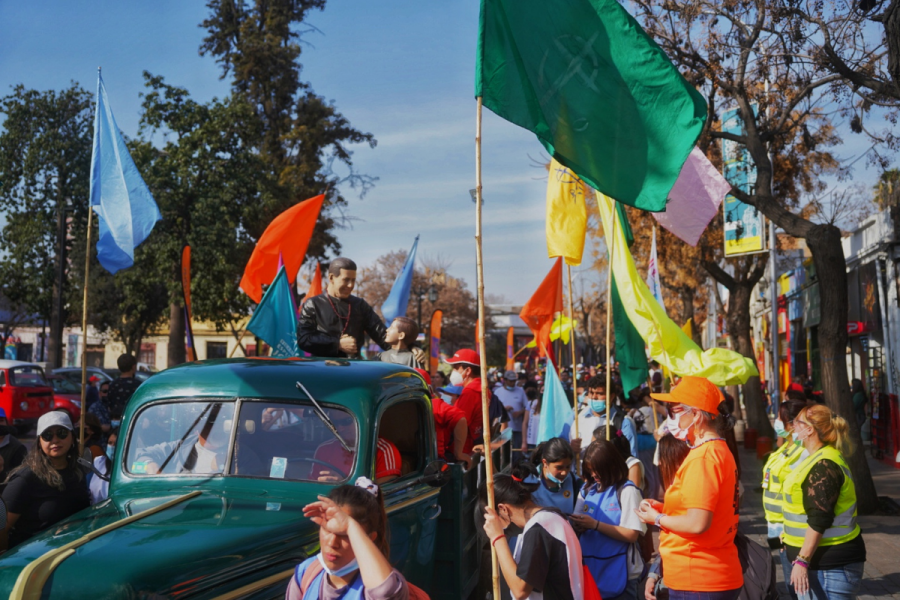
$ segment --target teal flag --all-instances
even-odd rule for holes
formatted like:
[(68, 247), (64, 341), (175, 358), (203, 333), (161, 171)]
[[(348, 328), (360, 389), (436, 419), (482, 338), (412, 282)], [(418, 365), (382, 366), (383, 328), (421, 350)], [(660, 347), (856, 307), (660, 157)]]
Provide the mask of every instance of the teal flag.
[(90, 192), (90, 202), (99, 219), (99, 239), (97, 243), (97, 253), (100, 264), (113, 274), (134, 264), (134, 249), (148, 237), (156, 222), (162, 218), (158, 207), (132, 159), (112, 113), (102, 78), (98, 74), (98, 84), (91, 165)]
[[(619, 368), (623, 390), (626, 395), (633, 389), (647, 382), (649, 375), (648, 361), (645, 349), (645, 342), (628, 317), (621, 300), (614, 276), (612, 282), (612, 312), (615, 337), (615, 357), (619, 364)], [(634, 242), (633, 233), (623, 205), (616, 202), (617, 218), (622, 227), (629, 249)], [(614, 251), (619, 252), (618, 247)]]
[(703, 97), (684, 79), (665, 54), (617, 0), (482, 0), (476, 63), (476, 97), (482, 97), (485, 106), (503, 118), (535, 133), (548, 152), (591, 186), (617, 201), (649, 211), (664, 211), (667, 197), (705, 122), (707, 110)]
[(281, 266), (273, 282), (268, 288), (254, 312), (246, 328), (264, 341), (272, 348), (272, 356), (280, 358), (296, 357), (300, 355), (297, 339), (297, 316), (285, 267)]
[(554, 437), (562, 437), (567, 440), (569, 439), (569, 430), (574, 420), (574, 412), (572, 404), (570, 403), (552, 362), (548, 360), (541, 409), (541, 416), (538, 429), (538, 443), (542, 443)]

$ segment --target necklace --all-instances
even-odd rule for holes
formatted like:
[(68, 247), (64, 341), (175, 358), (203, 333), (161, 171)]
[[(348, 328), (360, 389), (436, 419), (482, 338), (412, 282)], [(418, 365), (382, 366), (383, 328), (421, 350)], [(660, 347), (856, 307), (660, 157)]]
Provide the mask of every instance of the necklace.
[(689, 445), (689, 446), (692, 450), (696, 449), (705, 444), (710, 442), (719, 441), (726, 441), (725, 438), (719, 437), (714, 437), (716, 438), (711, 438), (703, 441), (698, 444), (694, 445)]
[(342, 316), (333, 302), (332, 302), (330, 294), (326, 293), (326, 297), (329, 303), (335, 314), (338, 318), (344, 325), (342, 329), (341, 334), (342, 336), (346, 332), (349, 326), (350, 318), (352, 311), (352, 306), (348, 300), (348, 312), (346, 317)]

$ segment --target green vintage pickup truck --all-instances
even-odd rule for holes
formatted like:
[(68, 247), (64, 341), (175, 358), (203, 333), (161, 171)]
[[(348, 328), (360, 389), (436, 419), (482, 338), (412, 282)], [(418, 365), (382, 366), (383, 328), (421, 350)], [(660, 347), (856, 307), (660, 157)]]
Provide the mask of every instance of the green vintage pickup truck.
[[(302, 507), (338, 483), (351, 483), (362, 474), (374, 480), (377, 437), (387, 438), (397, 446), (402, 456), (400, 476), (382, 485), (390, 523), (391, 561), (408, 579), (437, 599), (468, 599), (478, 588), (483, 546), (473, 519), (479, 470), (454, 465), (443, 471), (437, 457), (432, 410), (422, 379), (411, 369), (378, 362), (312, 359), (281, 360), (260, 358), (207, 361), (183, 365), (160, 373), (142, 385), (127, 406), (116, 451), (108, 499), (65, 520), (0, 557), (0, 597), (68, 600), (181, 598), (188, 599), (282, 598), (294, 566), (319, 549), (317, 527), (302, 516)], [(497, 469), (509, 466), (508, 443), (492, 452)], [(339, 445), (350, 448), (350, 460)]]

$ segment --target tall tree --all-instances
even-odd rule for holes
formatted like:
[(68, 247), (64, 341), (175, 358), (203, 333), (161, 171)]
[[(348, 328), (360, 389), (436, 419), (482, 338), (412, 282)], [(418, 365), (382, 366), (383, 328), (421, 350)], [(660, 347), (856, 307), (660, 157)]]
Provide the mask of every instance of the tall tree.
[(87, 219), (92, 130), (92, 95), (74, 83), (62, 92), (53, 91), (41, 92), (16, 86), (11, 94), (0, 100), (0, 111), (4, 116), (0, 138), (0, 209), (5, 212), (6, 222), (0, 234), (0, 245), (4, 250), (0, 260), (0, 279), (11, 283), (3, 288), (10, 302), (50, 322), (48, 361), (51, 367), (62, 366), (62, 331), (66, 324), (67, 314), (65, 303), (69, 265), (67, 254), (74, 241), (69, 231), (73, 224), (84, 227)]
[[(168, 363), (172, 365), (185, 361), (184, 324), (181, 276), (181, 252), (186, 243), (192, 247), (192, 312), (198, 319), (212, 321), (219, 330), (226, 330), (249, 309), (249, 299), (237, 289), (242, 272), (253, 248), (246, 223), (254, 220), (256, 207), (269, 201), (276, 185), (253, 146), (261, 131), (261, 124), (251, 106), (239, 95), (202, 104), (191, 99), (187, 90), (167, 84), (161, 77), (145, 73), (148, 91), (142, 103), (141, 133), (145, 138), (133, 144), (135, 160), (159, 206), (163, 219), (147, 242), (144, 256), (155, 260), (154, 271), (166, 290), (170, 336)], [(161, 138), (166, 141), (158, 148), (148, 140)]]
[[(836, 166), (826, 148), (839, 142), (821, 105), (835, 99), (834, 91), (846, 90), (841, 99), (846, 110), (854, 110), (856, 97), (842, 84), (842, 78), (819, 61), (815, 37), (802, 22), (777, 0), (724, 1), (702, 0), (672, 0), (662, 4), (646, 0), (635, 0), (640, 20), (691, 82), (703, 90), (709, 101), (710, 116), (715, 117), (724, 105), (739, 108), (745, 128), (741, 135), (710, 129), (711, 139), (728, 139), (745, 146), (757, 172), (756, 184), (750, 192), (733, 187), (732, 195), (758, 209), (791, 236), (804, 239), (811, 252), (820, 284), (822, 320), (819, 327), (824, 396), (832, 409), (852, 422), (854, 416), (844, 355), (847, 342), (848, 293), (840, 230), (834, 224), (806, 219), (798, 209), (801, 193), (821, 190), (821, 175)], [(863, 512), (870, 512), (876, 508), (875, 489), (863, 451), (848, 457)], [(864, 35), (856, 23), (846, 20), (837, 25), (842, 35)], [(803, 177), (775, 177), (778, 172), (798, 168)], [(861, 447), (858, 428), (851, 428), (852, 439)]]
[[(298, 201), (328, 191), (326, 201), (308, 250), (309, 257), (324, 258), (328, 252), (339, 253), (340, 247), (334, 229), (342, 223), (346, 200), (337, 189), (338, 183), (346, 183), (365, 192), (375, 179), (359, 174), (353, 168), (351, 144), (366, 143), (373, 147), (376, 143), (372, 135), (355, 129), (333, 104), (314, 93), (310, 84), (301, 80), (301, 34), (310, 29), (304, 22), (309, 11), (324, 9), (325, 0), (209, 0), (210, 15), (201, 25), (208, 31), (199, 53), (213, 55), (222, 67), (222, 78), (231, 77), (233, 92), (246, 100), (259, 117), (261, 128), (254, 144), (279, 185), (273, 194), (260, 203), (245, 220), (246, 231), (255, 240), (275, 216)], [(348, 176), (339, 176), (333, 169), (337, 161), (350, 171)]]

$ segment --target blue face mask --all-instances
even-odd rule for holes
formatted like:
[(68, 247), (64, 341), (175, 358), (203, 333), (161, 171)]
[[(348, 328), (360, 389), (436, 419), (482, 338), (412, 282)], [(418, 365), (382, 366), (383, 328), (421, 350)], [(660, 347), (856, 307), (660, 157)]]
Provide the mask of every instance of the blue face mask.
[(321, 553), (318, 556), (318, 561), (326, 572), (330, 575), (337, 577), (343, 577), (359, 569), (357, 559), (355, 558), (342, 568), (335, 570), (330, 569), (325, 563)]
[(773, 426), (775, 432), (778, 437), (787, 438), (788, 434), (789, 435), (785, 428), (782, 420), (776, 419)]
[(114, 459), (115, 447), (114, 445), (107, 445), (106, 450), (106, 455), (109, 459), (111, 461)]
[(591, 400), (590, 403), (591, 410), (596, 413), (601, 414), (606, 411), (606, 400)]
[(550, 473), (549, 470), (542, 469), (543, 475), (550, 481), (556, 485), (562, 485), (563, 481), (557, 478)]

